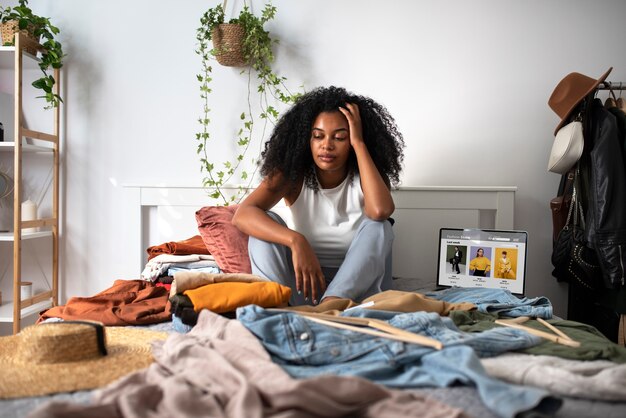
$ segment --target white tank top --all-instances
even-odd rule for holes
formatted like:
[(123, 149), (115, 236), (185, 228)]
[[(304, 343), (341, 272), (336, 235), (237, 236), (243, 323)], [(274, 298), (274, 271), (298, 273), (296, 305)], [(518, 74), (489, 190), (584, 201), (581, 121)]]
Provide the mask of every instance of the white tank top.
[(355, 174), (352, 180), (348, 177), (337, 187), (330, 189), (321, 189), (316, 192), (304, 184), (296, 201), (289, 207), (291, 214), (291, 219), (285, 219), (288, 227), (304, 235), (308, 240), (319, 259), (321, 266), (339, 268), (344, 259), (347, 251), (364, 216), (364, 200), (359, 175)]

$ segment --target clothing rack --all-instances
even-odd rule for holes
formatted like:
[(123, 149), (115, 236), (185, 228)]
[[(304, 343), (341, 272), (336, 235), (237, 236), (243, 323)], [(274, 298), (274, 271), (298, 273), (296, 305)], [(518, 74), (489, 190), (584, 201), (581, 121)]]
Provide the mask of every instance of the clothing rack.
[(613, 82), (603, 81), (597, 88), (597, 90), (626, 90), (626, 82)]

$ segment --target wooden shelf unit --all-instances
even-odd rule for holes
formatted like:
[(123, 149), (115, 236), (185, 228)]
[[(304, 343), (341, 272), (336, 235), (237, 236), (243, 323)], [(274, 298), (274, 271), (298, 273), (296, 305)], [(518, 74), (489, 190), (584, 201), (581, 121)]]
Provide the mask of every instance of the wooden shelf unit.
[[(0, 68), (14, 70), (14, 142), (0, 142), (0, 152), (14, 152), (13, 199), (13, 232), (0, 233), (0, 242), (11, 242), (13, 246), (13, 285), (12, 300), (6, 297), (0, 309), (0, 322), (12, 322), (14, 335), (21, 330), (21, 319), (58, 304), (59, 240), (59, 137), (60, 107), (53, 108), (53, 133), (39, 132), (24, 127), (23, 105), (23, 70), (38, 68), (39, 59), (23, 50), (27, 47), (39, 50), (43, 47), (20, 34), (16, 34), (15, 47), (0, 47)], [(32, 152), (51, 153), (53, 161), (52, 198), (52, 217), (26, 221), (22, 220), (21, 206), (23, 198), (22, 176), (23, 162), (23, 154)], [(22, 240), (37, 239), (42, 237), (51, 237), (52, 265), (52, 282), (50, 290), (44, 291), (22, 301), (21, 286), (22, 260), (27, 257), (22, 254)], [(56, 81), (54, 90), (57, 95), (60, 91), (60, 69), (54, 69), (53, 74)], [(24, 229), (37, 227), (46, 229), (35, 232), (26, 232)], [(44, 105), (39, 100), (33, 106)], [(36, 144), (26, 142), (35, 139)]]

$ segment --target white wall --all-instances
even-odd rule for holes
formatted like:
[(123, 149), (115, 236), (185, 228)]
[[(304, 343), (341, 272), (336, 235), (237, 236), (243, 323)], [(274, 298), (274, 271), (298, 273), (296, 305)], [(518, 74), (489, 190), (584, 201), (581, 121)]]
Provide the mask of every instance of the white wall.
[[(555, 194), (559, 177), (545, 171), (554, 128), (559, 120), (546, 103), (558, 81), (573, 70), (598, 78), (609, 66), (615, 66), (609, 80), (626, 82), (626, 54), (622, 53), (626, 32), (626, 1), (459, 0), (436, 1), (274, 0), (279, 12), (269, 28), (281, 42), (277, 49), (277, 68), (292, 88), (336, 84), (384, 103), (396, 119), (407, 143), (403, 185), (461, 185), (518, 186), (515, 228), (529, 231), (528, 294), (549, 296), (558, 315), (566, 315), (566, 288), (550, 277), (551, 223), (548, 202)], [(200, 185), (201, 178), (194, 137), (201, 108), (196, 77), (200, 62), (195, 52), (195, 30), (204, 11), (219, 1), (112, 0), (106, 1), (62, 0), (30, 0), (34, 11), (49, 16), (62, 32), (62, 39), (67, 55), (64, 77), (64, 207), (61, 280), (63, 300), (75, 295), (91, 295), (110, 286), (115, 278), (138, 278), (137, 266), (129, 261), (128, 236), (139, 232), (127, 229), (124, 183)], [(214, 121), (225, 120), (222, 133), (234, 129), (244, 84), (235, 69), (216, 68), (212, 105)], [(211, 151), (218, 157), (228, 158), (228, 148), (218, 145)], [(253, 10), (260, 11), (263, 2), (253, 0)], [(231, 0), (228, 7), (240, 7), (242, 0)]]

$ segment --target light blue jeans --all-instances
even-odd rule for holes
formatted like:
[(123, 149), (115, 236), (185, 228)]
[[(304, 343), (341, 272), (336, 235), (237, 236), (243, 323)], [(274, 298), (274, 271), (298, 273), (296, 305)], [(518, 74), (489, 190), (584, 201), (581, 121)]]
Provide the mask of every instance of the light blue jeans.
[(445, 346), (442, 350), (375, 337), (361, 333), (333, 328), (310, 321), (297, 314), (272, 311), (252, 305), (237, 309), (237, 318), (260, 340), (275, 362), (279, 364), (293, 377), (303, 378), (324, 374), (360, 376), (390, 387), (404, 388), (427, 387), (446, 387), (458, 383), (475, 386), (484, 404), (500, 416), (513, 417), (520, 412), (535, 409), (545, 412), (557, 410), (561, 403), (544, 390), (508, 384), (487, 375), (477, 356), (492, 356), (504, 352), (533, 346), (539, 343), (541, 339), (519, 330), (510, 328), (496, 328), (480, 333), (465, 333), (459, 330), (449, 318), (443, 318), (435, 313), (419, 312), (403, 314), (357, 308), (343, 314), (347, 316), (364, 316), (387, 320), (393, 326), (433, 338), (442, 342)]
[(443, 290), (430, 292), (424, 295), (435, 299), (453, 303), (460, 302), (470, 302), (476, 304), (480, 312), (491, 313), (505, 316), (516, 317), (522, 316), (539, 317), (545, 319), (552, 319), (553, 309), (550, 300), (545, 297), (540, 297), (530, 298), (524, 297), (518, 298), (509, 291), (502, 289), (478, 288), (465, 288), (454, 287)]
[(174, 331), (175, 331), (179, 333), (186, 333), (190, 331), (193, 327), (192, 325), (188, 325), (182, 322), (181, 318), (173, 314), (172, 315), (172, 324)]
[[(333, 296), (359, 301), (382, 291), (392, 289), (392, 244), (394, 236), (390, 221), (374, 221), (365, 217), (357, 230), (343, 262), (339, 268), (321, 267), (327, 283), (327, 289), (322, 297)], [(249, 256), (251, 261), (252, 273), (290, 287), (292, 292), (289, 304), (293, 306), (307, 304), (311, 304), (312, 300), (305, 300), (303, 294), (297, 294), (296, 281), (292, 258), (291, 250), (285, 246), (250, 237), (248, 243)], [(286, 226), (282, 218), (273, 212), (267, 214), (281, 225)]]

